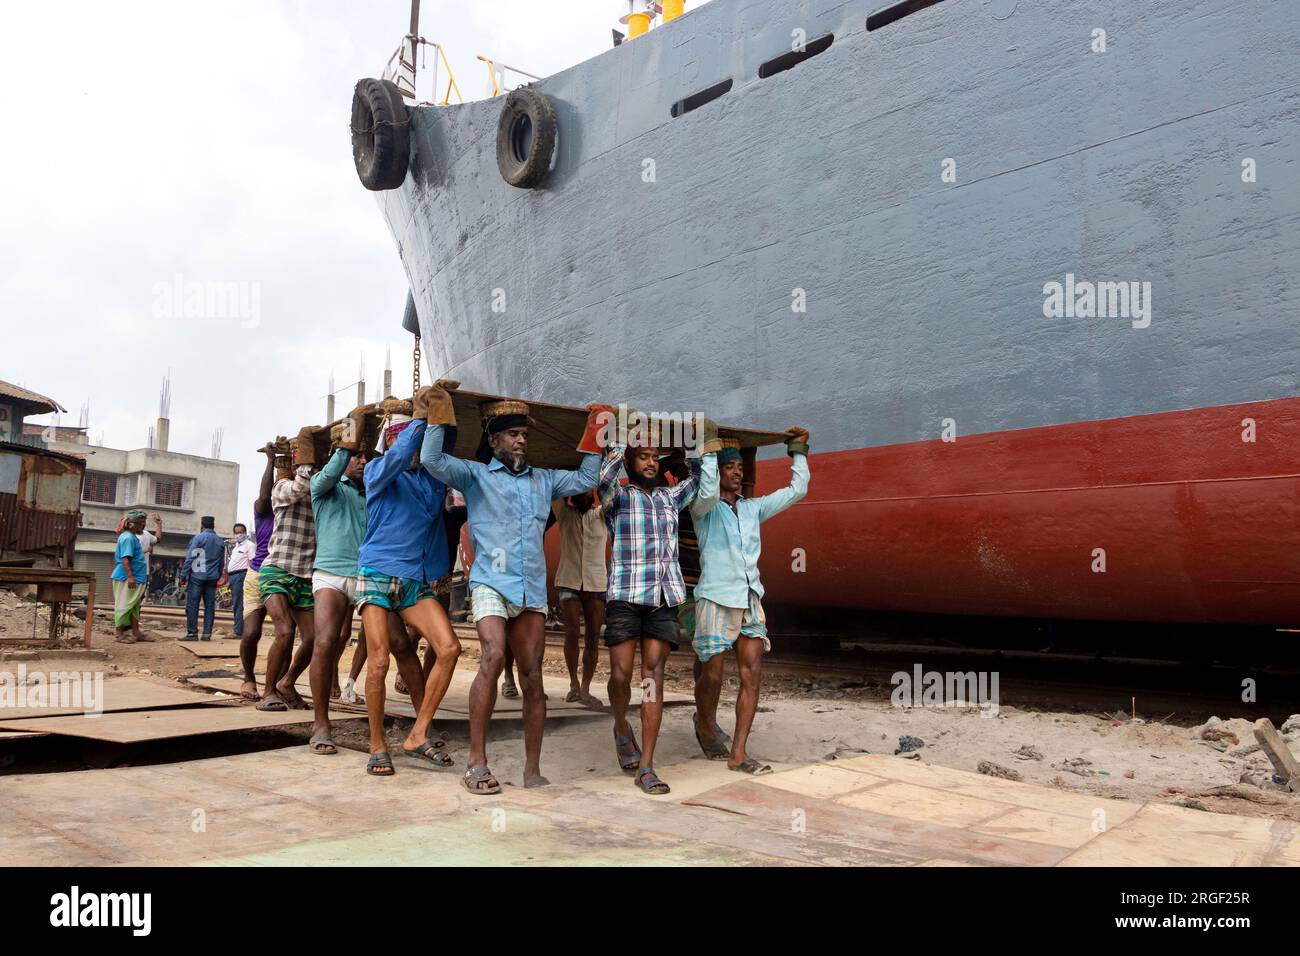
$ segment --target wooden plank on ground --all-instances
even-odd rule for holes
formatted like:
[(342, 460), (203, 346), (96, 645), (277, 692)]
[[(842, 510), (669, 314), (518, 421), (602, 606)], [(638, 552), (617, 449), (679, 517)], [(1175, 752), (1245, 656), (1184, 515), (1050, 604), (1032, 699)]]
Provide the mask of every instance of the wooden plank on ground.
[(1300, 763), (1290, 750), (1288, 744), (1280, 735), (1268, 718), (1259, 718), (1254, 725), (1254, 736), (1272, 763), (1277, 774), (1287, 779), (1291, 791), (1300, 791)]
[[(261, 712), (250, 706), (221, 706), (113, 713), (107, 713), (95, 718), (79, 716), (48, 717), (28, 720), (11, 720), (0, 723), (0, 732), (17, 730), (38, 731), (117, 743), (130, 743), (312, 722), (313, 711)], [(330, 712), (330, 720), (364, 719), (358, 714)]]
[[(213, 702), (211, 697), (175, 686), (162, 685), (130, 677), (104, 678), (102, 704), (95, 709), (108, 712), (129, 711), (207, 704)], [(86, 710), (83, 699), (83, 706), (43, 707), (0, 707), (0, 721), (40, 718), (83, 714)], [(60, 692), (56, 689), (50, 689), (52, 698), (57, 700)]]

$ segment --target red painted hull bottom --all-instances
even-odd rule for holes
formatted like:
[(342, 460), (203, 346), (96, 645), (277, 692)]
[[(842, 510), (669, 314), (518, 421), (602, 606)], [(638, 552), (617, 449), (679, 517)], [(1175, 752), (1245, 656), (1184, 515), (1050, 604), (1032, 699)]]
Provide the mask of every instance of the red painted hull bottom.
[[(1300, 625), (1300, 397), (1157, 414), (813, 455), (810, 493), (798, 506), (764, 524), (761, 572), (771, 607), (852, 609), (1040, 618), (1229, 623), (1286, 626)], [(758, 494), (788, 483), (788, 461), (759, 462)], [(1254, 442), (1242, 441), (1250, 426), (1254, 421)], [(800, 573), (797, 548), (807, 557)]]

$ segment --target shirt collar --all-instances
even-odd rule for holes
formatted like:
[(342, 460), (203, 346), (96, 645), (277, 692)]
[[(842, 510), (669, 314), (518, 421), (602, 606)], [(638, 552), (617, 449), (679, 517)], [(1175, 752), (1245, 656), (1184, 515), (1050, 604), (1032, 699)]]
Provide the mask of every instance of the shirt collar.
[(529, 473), (532, 469), (531, 463), (526, 463), (522, 471), (518, 473), (511, 472), (503, 462), (494, 456), (489, 463), (488, 467), (490, 471), (497, 470), (504, 470), (516, 477)]

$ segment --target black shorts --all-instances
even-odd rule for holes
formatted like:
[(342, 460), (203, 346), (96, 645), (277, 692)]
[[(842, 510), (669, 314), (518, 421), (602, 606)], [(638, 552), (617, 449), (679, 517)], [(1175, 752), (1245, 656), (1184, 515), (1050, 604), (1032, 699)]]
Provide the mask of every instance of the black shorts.
[(673, 650), (678, 649), (678, 625), (676, 608), (663, 605), (656, 607), (615, 600), (607, 603), (604, 628), (604, 643), (607, 648), (623, 642), (643, 637), (661, 640), (670, 644)]

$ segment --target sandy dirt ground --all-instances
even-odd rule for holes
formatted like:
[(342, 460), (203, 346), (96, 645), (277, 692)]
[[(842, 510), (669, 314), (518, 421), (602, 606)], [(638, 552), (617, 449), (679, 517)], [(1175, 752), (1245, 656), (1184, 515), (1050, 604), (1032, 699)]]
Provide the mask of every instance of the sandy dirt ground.
[[(1229, 713), (1207, 741), (1200, 729), (1114, 715), (1031, 711), (1003, 705), (995, 717), (973, 709), (892, 707), (887, 688), (853, 686), (849, 681), (768, 674), (751, 738), (750, 753), (780, 767), (863, 754), (894, 754), (904, 735), (924, 741), (911, 758), (958, 769), (1016, 775), (1025, 781), (1112, 798), (1170, 803), (1215, 812), (1300, 820), (1300, 797), (1271, 786), (1272, 767), (1254, 743), (1250, 721)], [(110, 618), (96, 615), (95, 644), (106, 656), (69, 663), (79, 669), (102, 667), (109, 676), (127, 674), (169, 684), (201, 672), (239, 672), (237, 660), (197, 658), (174, 640), (184, 629), (176, 622), (145, 620), (144, 629), (157, 641), (130, 645), (114, 643)], [(553, 782), (609, 772), (615, 764), (610, 719), (605, 717), (549, 720), (543, 751), (542, 770)], [(494, 722), (488, 758), (503, 784), (522, 785), (523, 746), (519, 722)], [(666, 708), (656, 763), (664, 766), (698, 755), (689, 706)], [(30, 636), (34, 605), (0, 589), (0, 637)], [(11, 671), (34, 649), (42, 661), (26, 660), (27, 669), (57, 665), (54, 651), (5, 643), (0, 671)], [(469, 729), (464, 722), (435, 721), (435, 727), (446, 735), (458, 768), (463, 769)], [(689, 658), (673, 659), (668, 668), (668, 690), (691, 694), (693, 686)], [(368, 739), (363, 721), (337, 728), (338, 744), (365, 751)], [(730, 731), (737, 685), (734, 664), (729, 662), (720, 723)], [(408, 724), (395, 718), (387, 731), (390, 747), (398, 747)], [(1294, 751), (1300, 749), (1300, 718), (1289, 721), (1283, 730)], [(592, 691), (603, 701), (608, 673), (603, 657)], [(467, 641), (460, 667), (476, 668), (477, 646)], [(547, 656), (547, 674), (566, 675), (563, 661)], [(75, 654), (80, 647), (80, 631), (72, 630), (64, 644)], [(285, 731), (307, 739), (307, 725)], [(345, 674), (352, 652), (346, 651), (341, 666)]]

